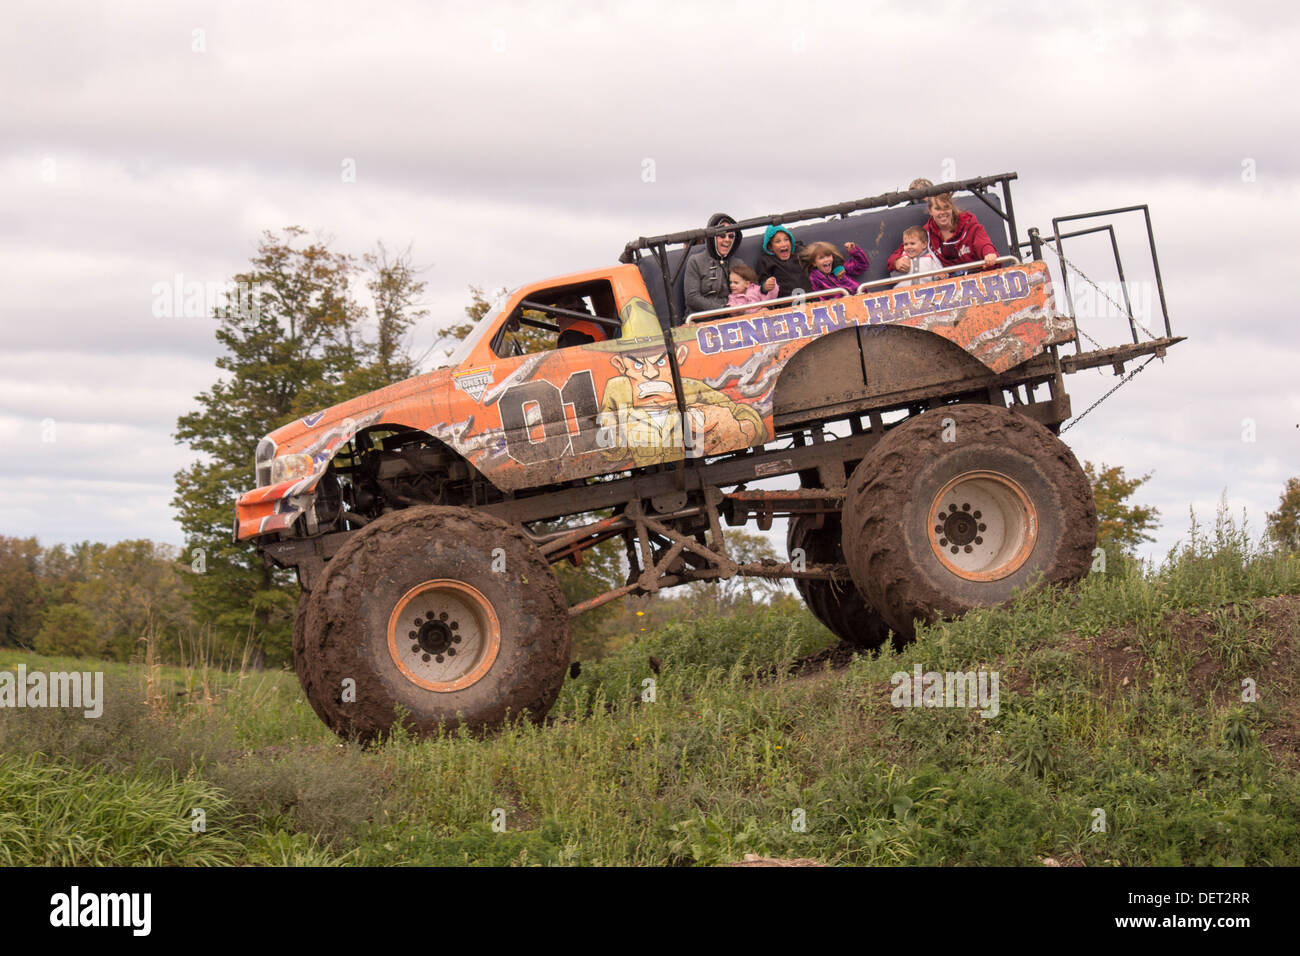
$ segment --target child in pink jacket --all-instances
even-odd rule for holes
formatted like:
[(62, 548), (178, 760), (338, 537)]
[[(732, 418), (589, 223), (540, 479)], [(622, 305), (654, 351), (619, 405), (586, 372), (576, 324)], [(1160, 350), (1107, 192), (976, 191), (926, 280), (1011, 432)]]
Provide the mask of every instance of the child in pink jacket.
[(776, 287), (765, 293), (758, 283), (757, 273), (745, 263), (737, 261), (730, 266), (730, 294), (728, 300), (728, 306), (747, 305), (774, 298), (777, 292)]

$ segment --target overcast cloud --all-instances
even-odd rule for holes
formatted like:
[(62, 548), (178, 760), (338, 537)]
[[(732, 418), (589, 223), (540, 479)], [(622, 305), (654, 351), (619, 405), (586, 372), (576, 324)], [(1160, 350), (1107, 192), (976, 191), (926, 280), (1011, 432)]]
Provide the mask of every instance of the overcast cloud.
[[(1300, 338), (1290, 292), (1300, 237), (1292, 222), (1297, 183), (1297, 9), (1287, 4), (761, 4), (567, 3), (539, 0), (526, 4), (6, 4), (0, 39), (0, 324), (0, 439), (6, 448), (0, 534), (39, 536), (44, 543), (145, 537), (181, 543), (171, 507), (172, 475), (193, 457), (171, 439), (176, 420), (217, 376), (212, 320), (154, 315), (156, 283), (222, 282), (246, 267), (261, 232), (295, 224), (331, 237), (338, 252), (412, 246), (432, 313), (410, 343), (418, 356), (463, 312), (469, 283), (495, 289), (614, 261), (627, 239), (701, 225), (718, 208), (743, 218), (901, 189), (916, 175), (939, 179), (1017, 171), (1017, 220), (1049, 230), (1052, 215), (1146, 202), (1150, 203), (1174, 332), (1189, 337), (1065, 435), (1079, 457), (1154, 475), (1139, 497), (1164, 513), (1155, 555), (1186, 533), (1188, 506), (1210, 519), (1221, 493), (1259, 529), (1288, 477), (1300, 473)], [(1130, 280), (1151, 278), (1139, 216), (1131, 218), (1123, 249)], [(1078, 413), (1116, 383), (1108, 369), (1067, 380)], [(1082, 328), (1107, 345), (1124, 341), (1127, 321), (1080, 315)], [(1084, 271), (1110, 281), (1102, 239), (1076, 247)], [(356, 163), (355, 183), (340, 176), (347, 160)]]

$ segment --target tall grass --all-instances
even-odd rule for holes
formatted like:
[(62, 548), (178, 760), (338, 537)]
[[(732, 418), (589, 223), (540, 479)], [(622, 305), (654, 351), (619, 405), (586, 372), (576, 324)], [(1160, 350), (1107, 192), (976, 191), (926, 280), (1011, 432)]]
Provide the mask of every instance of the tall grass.
[(0, 757), (0, 864), (7, 866), (32, 865), (58, 866), (77, 865), (220, 865), (235, 861), (241, 847), (219, 828), (196, 830), (197, 812), (218, 821), (227, 806), (227, 799), (210, 785), (198, 780), (133, 773), (121, 776), (72, 766), (34, 754), (23, 757), (8, 755)]
[[(727, 617), (694, 616), (653, 627), (567, 681), (545, 725), (518, 724), (485, 739), (462, 731), (419, 740), (403, 734), (367, 749), (339, 742), (320, 726), (288, 672), (222, 671), (198, 653), (191, 668), (121, 669), (110, 674), (106, 712), (98, 722), (62, 711), (0, 712), (0, 862), (523, 865), (618, 864), (697, 865), (738, 860), (748, 852), (849, 864), (1035, 864), (1047, 856), (1095, 865), (1300, 864), (1300, 756), (1285, 750), (1290, 694), (1300, 693), (1296, 625), (1300, 592), (1300, 560), (1257, 543), (1222, 512), (1212, 531), (1197, 528), (1157, 566), (1121, 561), (1066, 592), (1032, 591), (1006, 607), (923, 629), (917, 643), (831, 671), (793, 675), (789, 664), (834, 642), (802, 608), (754, 606)], [(996, 669), (1002, 677), (999, 715), (988, 720), (967, 709), (892, 708), (890, 676), (918, 664), (929, 671)], [(208, 832), (194, 840), (187, 814), (197, 800), (208, 807)], [(1257, 703), (1240, 699), (1243, 674), (1263, 688)], [(52, 660), (27, 656), (28, 668), (61, 669)]]

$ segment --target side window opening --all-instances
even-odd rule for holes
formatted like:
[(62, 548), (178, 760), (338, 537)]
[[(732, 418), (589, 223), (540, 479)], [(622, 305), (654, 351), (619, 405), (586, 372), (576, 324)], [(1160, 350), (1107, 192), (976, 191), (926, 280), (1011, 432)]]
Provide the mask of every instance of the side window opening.
[(618, 336), (620, 327), (612, 286), (608, 279), (531, 291), (515, 309), (499, 331), (492, 344), (493, 351), (500, 357), (512, 357), (571, 347)]

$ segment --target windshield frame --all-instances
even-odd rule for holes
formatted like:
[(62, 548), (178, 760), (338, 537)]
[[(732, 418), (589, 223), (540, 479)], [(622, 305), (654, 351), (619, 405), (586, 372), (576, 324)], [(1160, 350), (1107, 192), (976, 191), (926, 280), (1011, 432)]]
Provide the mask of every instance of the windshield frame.
[(478, 321), (474, 327), (457, 345), (450, 354), (439, 360), (434, 361), (431, 369), (442, 369), (454, 367), (465, 362), (483, 338), (491, 331), (498, 319), (502, 317), (504, 311), (495, 308)]

